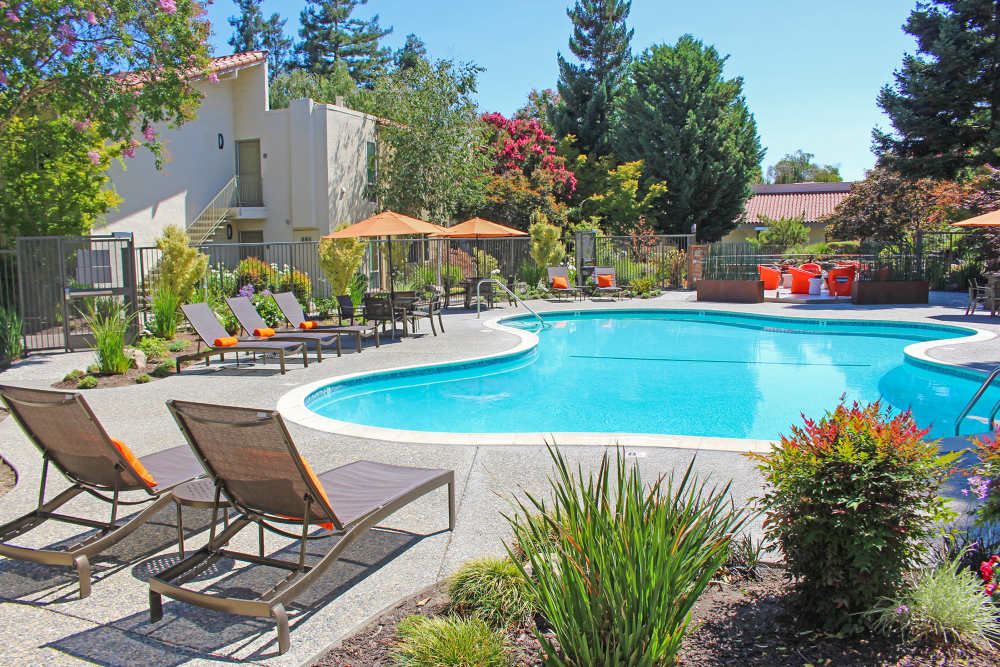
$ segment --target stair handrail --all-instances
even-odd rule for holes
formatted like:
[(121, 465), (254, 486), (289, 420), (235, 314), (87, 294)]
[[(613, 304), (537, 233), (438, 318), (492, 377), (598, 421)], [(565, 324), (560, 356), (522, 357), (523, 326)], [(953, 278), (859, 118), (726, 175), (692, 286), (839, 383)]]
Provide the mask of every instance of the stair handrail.
[(541, 325), (545, 327), (545, 323), (541, 316), (505, 285), (497, 279), (483, 279), (478, 282), (476, 286), (477, 314), (478, 319), (480, 316), (481, 305), (480, 296), (480, 287), (482, 284), (491, 283), (495, 284), (514, 299), (515, 303), (519, 303), (521, 305), (539, 320)]
[[(196, 240), (192, 239), (193, 244), (197, 245), (203, 243), (215, 230), (220, 222), (225, 218), (233, 204), (234, 197), (237, 187), (238, 176), (234, 175), (186, 227), (186, 232), (190, 232), (208, 212), (214, 208), (220, 208), (225, 210), (220, 216), (211, 217), (211, 224), (209, 230)], [(225, 205), (220, 205), (219, 200), (224, 197), (228, 199)]]
[[(974, 395), (962, 410), (955, 422), (955, 436), (959, 435), (961, 424), (991, 384), (1000, 374), (1000, 365), (990, 373)], [(989, 425), (992, 430), (993, 422), (1000, 408), (1000, 401), (993, 408), (990, 414)]]

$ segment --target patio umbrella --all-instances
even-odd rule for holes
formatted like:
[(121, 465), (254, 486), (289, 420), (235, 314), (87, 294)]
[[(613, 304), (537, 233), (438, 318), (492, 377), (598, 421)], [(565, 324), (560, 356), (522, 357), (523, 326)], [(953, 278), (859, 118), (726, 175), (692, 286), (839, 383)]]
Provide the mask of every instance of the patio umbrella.
[(954, 226), (965, 227), (989, 227), (1000, 226), (1000, 210), (996, 210), (953, 224)]
[[(495, 238), (527, 236), (526, 232), (484, 219), (475, 217), (431, 235), (432, 237), (445, 238)], [(477, 257), (477, 273), (479, 272), (478, 259)]]
[[(443, 227), (428, 222), (391, 211), (385, 211), (323, 237), (327, 239), (374, 237), (387, 237), (403, 235), (419, 235), (432, 234), (445, 231)], [(390, 239), (388, 246), (389, 276), (390, 294), (394, 300), (394, 289), (392, 275), (392, 247)]]

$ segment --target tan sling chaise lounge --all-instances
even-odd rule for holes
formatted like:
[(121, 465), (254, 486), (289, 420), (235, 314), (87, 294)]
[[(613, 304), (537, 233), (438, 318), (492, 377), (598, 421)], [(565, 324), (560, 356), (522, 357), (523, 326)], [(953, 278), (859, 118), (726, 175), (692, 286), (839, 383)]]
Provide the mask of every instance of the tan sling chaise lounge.
[(318, 362), (322, 362), (322, 346), (336, 343), (337, 355), (342, 356), (341, 344), (339, 335), (329, 332), (322, 332), (315, 330), (289, 329), (270, 329), (267, 323), (258, 312), (249, 297), (242, 296), (228, 297), (225, 301), (246, 334), (255, 336), (261, 329), (268, 329), (274, 333), (262, 338), (266, 340), (296, 342), (306, 345), (310, 343), (314, 344)]

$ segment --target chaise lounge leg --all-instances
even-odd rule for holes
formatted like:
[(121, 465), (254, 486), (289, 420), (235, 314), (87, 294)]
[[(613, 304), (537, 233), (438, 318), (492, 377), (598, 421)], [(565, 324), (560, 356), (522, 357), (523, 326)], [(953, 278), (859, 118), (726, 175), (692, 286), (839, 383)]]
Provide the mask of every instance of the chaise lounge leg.
[(286, 372), (285, 359), (285, 355), (284, 350), (279, 350), (279, 356), (281, 373), (283, 376)]
[(284, 606), (279, 604), (271, 608), (272, 615), (275, 619), (277, 627), (278, 645), (278, 654), (284, 654), (290, 649), (290, 638), (288, 618)]
[(439, 326), (442, 333), (444, 333), (445, 330), (443, 325), (443, 321), (440, 310), (437, 312), (438, 316)]
[(455, 500), (454, 481), (448, 483), (449, 507), (449, 531), (454, 531), (456, 517), (455, 504)]
[(163, 616), (162, 601), (162, 596), (160, 593), (149, 590), (150, 616), (150, 622), (155, 623), (161, 620)]
[(74, 558), (75, 567), (78, 573), (79, 587), (80, 595), (81, 599), (88, 597), (91, 593), (91, 570), (88, 557), (81, 554)]

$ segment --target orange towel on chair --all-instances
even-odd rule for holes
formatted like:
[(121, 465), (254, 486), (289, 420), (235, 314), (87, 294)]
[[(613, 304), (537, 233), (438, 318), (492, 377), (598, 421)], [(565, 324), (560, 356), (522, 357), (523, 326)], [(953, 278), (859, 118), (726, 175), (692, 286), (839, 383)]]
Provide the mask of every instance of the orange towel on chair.
[(258, 328), (253, 330), (253, 335), (257, 337), (270, 337), (275, 335), (275, 332), (273, 328)]
[(223, 338), (216, 338), (213, 343), (213, 347), (227, 347), (234, 346), (238, 344), (238, 339), (235, 337), (225, 337)]
[(304, 321), (299, 324), (299, 328), (305, 330), (313, 329), (317, 327), (318, 323), (314, 321)]
[(553, 277), (552, 280), (552, 289), (568, 289), (568, 283), (566, 278), (560, 277)]

